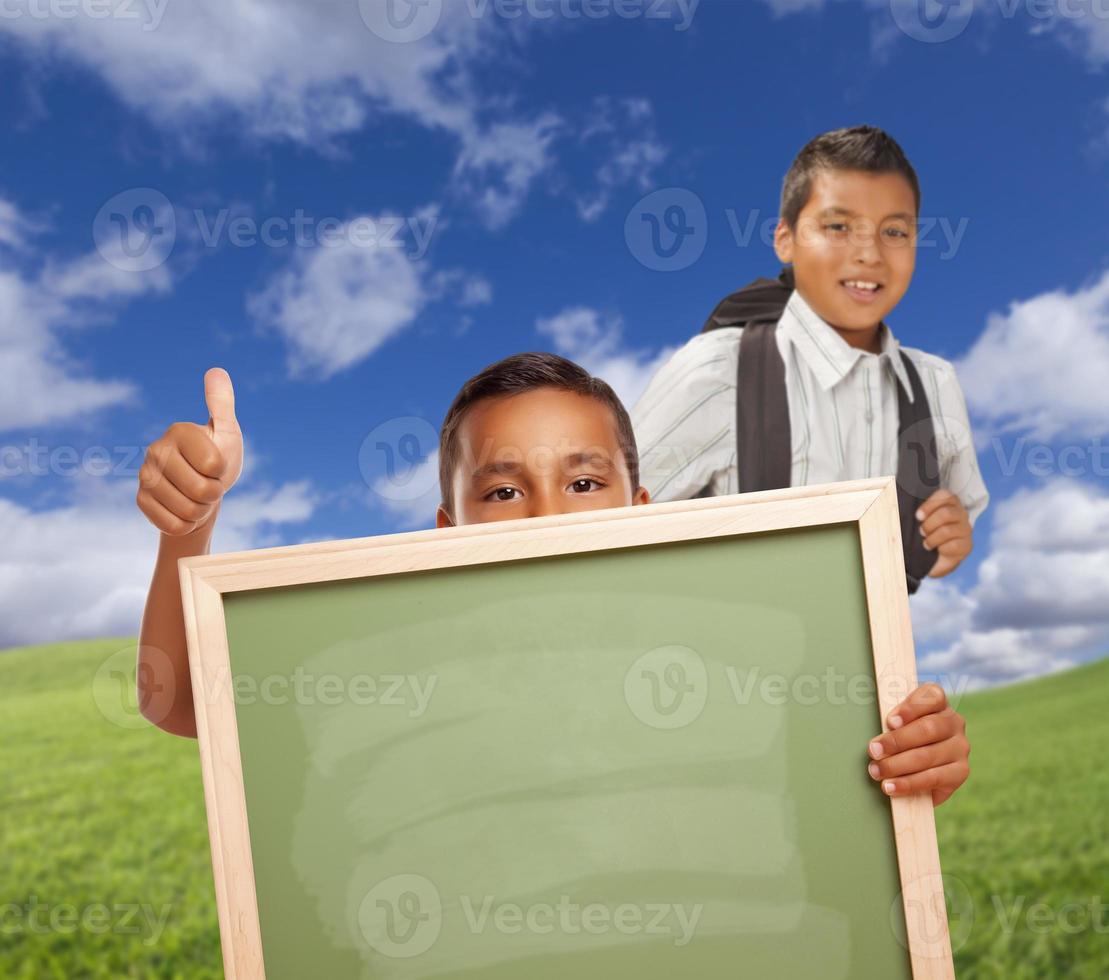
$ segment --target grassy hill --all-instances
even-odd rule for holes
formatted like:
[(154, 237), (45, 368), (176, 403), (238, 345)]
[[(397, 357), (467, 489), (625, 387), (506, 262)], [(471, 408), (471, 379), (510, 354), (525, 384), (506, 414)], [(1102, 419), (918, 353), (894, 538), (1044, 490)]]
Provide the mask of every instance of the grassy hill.
[[(0, 825), (0, 976), (11, 978), (141, 977), (218, 979), (222, 974), (199, 762), (195, 743), (163, 734), (141, 720), (130, 697), (135, 640), (120, 638), (11, 650), (0, 653), (0, 778), (4, 817)], [(1109, 767), (1104, 763), (1109, 734), (1109, 659), (1064, 674), (965, 697), (958, 706), (966, 716), (973, 748), (971, 781), (937, 813), (959, 977), (972, 978), (1109, 977), (1109, 912), (1094, 903), (1109, 899)]]

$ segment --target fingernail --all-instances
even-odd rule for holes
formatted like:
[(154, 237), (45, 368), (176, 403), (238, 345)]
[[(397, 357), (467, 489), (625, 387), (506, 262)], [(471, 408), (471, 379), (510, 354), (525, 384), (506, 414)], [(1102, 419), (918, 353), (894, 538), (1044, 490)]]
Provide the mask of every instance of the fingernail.
[(871, 777), (872, 778), (877, 779), (879, 776), (879, 768), (877, 764), (872, 762), (873, 763), (868, 764), (868, 771)]
[(897, 729), (904, 723), (900, 715), (891, 715), (888, 721), (889, 727), (892, 729)]
[(926, 532), (922, 525), (918, 529), (918, 530), (921, 535), (922, 536), (926, 536)]
[(895, 782), (888, 780), (882, 784), (883, 793), (884, 792), (888, 795), (892, 795), (895, 790)]
[(924, 520), (924, 514), (923, 509), (918, 509), (915, 515), (916, 519), (920, 521)]
[(879, 741), (874, 741), (869, 744), (869, 752), (873, 759), (880, 759), (884, 753), (884, 749), (882, 745)]

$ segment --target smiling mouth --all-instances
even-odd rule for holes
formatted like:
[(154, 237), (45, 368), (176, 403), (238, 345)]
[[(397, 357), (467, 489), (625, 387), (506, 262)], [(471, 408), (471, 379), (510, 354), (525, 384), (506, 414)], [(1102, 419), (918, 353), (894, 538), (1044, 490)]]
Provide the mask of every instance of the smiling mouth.
[(884, 288), (883, 284), (873, 280), (857, 279), (843, 280), (839, 283), (856, 300), (867, 303), (872, 302), (875, 298)]

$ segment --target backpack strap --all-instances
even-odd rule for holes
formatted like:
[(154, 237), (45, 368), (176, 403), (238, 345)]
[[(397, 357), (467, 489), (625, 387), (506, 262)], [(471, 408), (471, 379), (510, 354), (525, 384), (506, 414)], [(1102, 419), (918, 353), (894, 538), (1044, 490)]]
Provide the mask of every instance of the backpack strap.
[[(731, 327), (742, 327), (737, 385), (737, 468), (740, 492), (785, 488), (791, 485), (792, 445), (784, 362), (776, 344), (776, 326), (795, 287), (792, 269), (785, 268), (777, 280), (760, 279), (721, 300), (706, 322), (701, 332)], [(939, 461), (931, 410), (919, 373), (907, 355), (901, 355), (914, 397), (911, 403), (901, 383), (897, 383), (899, 417), (897, 491), (908, 592), (915, 593), (939, 556), (925, 549), (915, 514), (920, 505), (939, 487)]]
[(776, 340), (776, 323), (757, 323), (745, 327), (741, 333), (737, 394), (737, 460), (739, 487), (742, 492), (785, 488), (790, 486), (792, 454), (790, 418), (785, 379), (785, 367)]
[(915, 593), (938, 559), (938, 552), (924, 549), (924, 543), (915, 514), (920, 505), (940, 487), (938, 451), (932, 414), (919, 373), (908, 356), (902, 353), (901, 358), (912, 387), (913, 399), (911, 403), (902, 385), (897, 383), (899, 416), (897, 492), (908, 589), (910, 594)]
[[(791, 485), (792, 439), (784, 363), (776, 341), (776, 323), (757, 323), (746, 326), (741, 333), (737, 391), (737, 464), (740, 492), (786, 488)], [(907, 355), (901, 355), (914, 394), (911, 403), (903, 386), (897, 381), (899, 421), (897, 492), (907, 590), (913, 595), (939, 558), (937, 552), (926, 550), (915, 514), (918, 508), (940, 486), (939, 465), (933, 418), (920, 375)]]

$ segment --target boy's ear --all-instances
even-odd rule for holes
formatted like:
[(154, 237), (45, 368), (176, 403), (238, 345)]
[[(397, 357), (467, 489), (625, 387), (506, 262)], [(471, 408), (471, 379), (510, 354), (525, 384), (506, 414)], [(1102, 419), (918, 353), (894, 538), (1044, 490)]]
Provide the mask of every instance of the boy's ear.
[(455, 526), (450, 516), (442, 505), (439, 505), (436, 512), (436, 529)]
[(779, 219), (774, 236), (774, 246), (777, 257), (784, 265), (793, 262), (793, 233), (784, 219)]
[(641, 505), (650, 503), (650, 496), (648, 491), (645, 487), (640, 486), (635, 493), (633, 497), (632, 505)]

